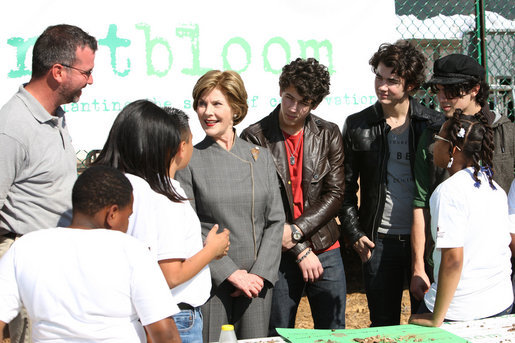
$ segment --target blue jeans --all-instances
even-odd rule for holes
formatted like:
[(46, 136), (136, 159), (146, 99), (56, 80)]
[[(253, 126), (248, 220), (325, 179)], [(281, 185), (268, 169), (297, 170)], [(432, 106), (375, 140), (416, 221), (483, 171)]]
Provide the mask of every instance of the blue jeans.
[(181, 339), (183, 343), (203, 343), (202, 335), (203, 323), (202, 315), (200, 307), (196, 307), (194, 310), (186, 309), (187, 310), (182, 310), (178, 313), (172, 316), (175, 322), (180, 335)]
[(301, 271), (294, 259), (289, 253), (283, 253), (279, 269), (279, 278), (273, 289), (272, 307), (269, 330), (269, 336), (277, 336), (276, 328), (293, 328), (298, 307), (302, 296), (305, 291), (309, 301), (314, 322), (315, 329), (345, 329), (346, 286), (346, 282), (343, 264), (339, 249), (334, 249), (317, 255), (324, 270), (321, 278), (313, 283), (304, 282)]
[[(372, 251), (372, 255), (370, 259), (363, 264), (363, 274), (366, 293), (370, 313), (371, 327), (395, 325), (400, 325), (402, 295), (405, 283), (410, 281), (411, 271), (411, 248), (409, 236), (405, 239), (391, 238), (377, 238), (375, 242), (375, 247)], [(410, 295), (412, 314), (418, 309), (420, 302), (415, 299)]]

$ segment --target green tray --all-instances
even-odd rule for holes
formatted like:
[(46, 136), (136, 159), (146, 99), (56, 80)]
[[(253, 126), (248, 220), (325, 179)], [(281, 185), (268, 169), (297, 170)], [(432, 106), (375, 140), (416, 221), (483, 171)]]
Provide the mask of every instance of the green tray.
[[(311, 329), (292, 329), (278, 328), (277, 332), (286, 340), (293, 343), (331, 343), (350, 342), (354, 343), (359, 342), (395, 342), (399, 343), (410, 342), (410, 343), (417, 342), (451, 343), (469, 342), (464, 339), (439, 328), (418, 326), (419, 325), (398, 325), (396, 326), (390, 326), (360, 329), (333, 330)], [(360, 339), (372, 338), (377, 336), (378, 340), (361, 341)]]

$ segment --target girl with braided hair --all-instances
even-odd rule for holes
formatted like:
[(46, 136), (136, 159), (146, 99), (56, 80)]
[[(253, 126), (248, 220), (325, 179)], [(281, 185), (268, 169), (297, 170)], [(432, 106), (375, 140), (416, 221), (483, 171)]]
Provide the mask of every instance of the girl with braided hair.
[(480, 112), (473, 116), (463, 114), (462, 110), (456, 110), (452, 118), (445, 122), (438, 135), (435, 135), (434, 162), (438, 167), (447, 169), (451, 177), (437, 187), (430, 199), (431, 221), (431, 232), (436, 245), (433, 255), (435, 281), (426, 293), (419, 313), (412, 316), (410, 323), (428, 326), (440, 326), (444, 320), (461, 321), (497, 316), (510, 313), (513, 301), (513, 295), (511, 281), (511, 252), (509, 247), (511, 240), (509, 227), (507, 194), (493, 179), (493, 171), (492, 159), (494, 147), (492, 129), (484, 116)]

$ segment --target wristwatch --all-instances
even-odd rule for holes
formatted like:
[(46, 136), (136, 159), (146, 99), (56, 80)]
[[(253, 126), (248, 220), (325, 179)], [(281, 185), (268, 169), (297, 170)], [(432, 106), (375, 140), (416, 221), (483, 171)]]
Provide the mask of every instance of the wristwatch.
[(303, 237), (301, 231), (297, 229), (295, 225), (290, 225), (290, 226), (292, 233), (292, 240), (295, 242), (299, 242), (302, 238)]

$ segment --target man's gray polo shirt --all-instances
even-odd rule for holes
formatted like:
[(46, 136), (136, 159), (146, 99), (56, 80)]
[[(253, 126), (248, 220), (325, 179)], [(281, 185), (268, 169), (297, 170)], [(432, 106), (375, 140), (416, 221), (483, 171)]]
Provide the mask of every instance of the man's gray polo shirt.
[(41, 229), (59, 226), (67, 226), (71, 221), (71, 191), (76, 178), (76, 157), (67, 128), (63, 110), (59, 107), (56, 116), (51, 116), (34, 97), (21, 86), (19, 90), (0, 110), (0, 236), (9, 232), (22, 234)]

